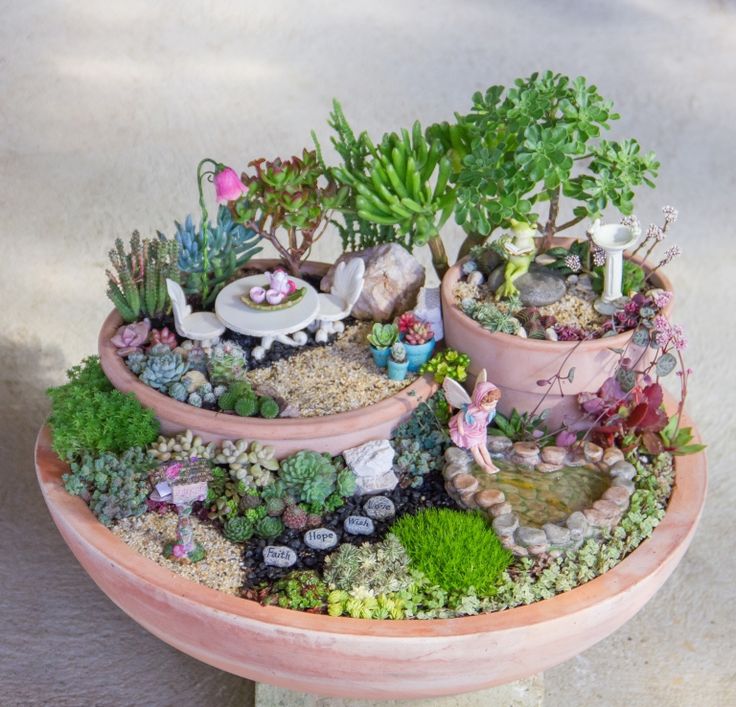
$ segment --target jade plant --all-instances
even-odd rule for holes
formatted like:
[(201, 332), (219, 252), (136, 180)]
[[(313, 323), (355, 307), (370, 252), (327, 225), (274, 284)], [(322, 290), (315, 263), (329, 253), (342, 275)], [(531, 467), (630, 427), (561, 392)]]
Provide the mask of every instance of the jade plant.
[(109, 251), (109, 258), (113, 269), (106, 270), (108, 281), (107, 295), (112, 301), (124, 322), (135, 322), (145, 317), (160, 318), (168, 312), (170, 305), (166, 284), (166, 278), (178, 281), (179, 271), (177, 262), (179, 247), (177, 241), (170, 241), (159, 235), (158, 239), (142, 239), (136, 230), (130, 240), (130, 251), (126, 252), (123, 242), (119, 237), (115, 242), (115, 248)]
[(451, 347), (435, 354), (432, 358), (420, 367), (420, 374), (432, 373), (435, 381), (440, 384), (448, 377), (461, 383), (467, 379), (470, 362), (470, 358), (467, 354), (459, 352)]
[(389, 240), (402, 243), (410, 252), (415, 246), (429, 245), (435, 270), (441, 276), (448, 268), (447, 256), (439, 231), (452, 214), (455, 202), (455, 191), (451, 183), (452, 167), (441, 140), (428, 138), (417, 120), (410, 131), (403, 128), (399, 133), (386, 133), (379, 144), (375, 144), (365, 131), (356, 140), (338, 104), (334, 103), (340, 113), (333, 113), (332, 122), (338, 133), (338, 139), (335, 143), (344, 162), (333, 170), (336, 179), (350, 189), (350, 198), (354, 211), (348, 213), (348, 223), (357, 216), (360, 221), (387, 227), (380, 235), (384, 242)]
[(68, 383), (46, 391), (51, 400), (51, 412), (49, 422), (53, 435), (53, 448), (60, 458), (66, 460), (78, 457), (86, 452), (97, 454), (108, 452), (120, 454), (132, 447), (144, 447), (156, 439), (160, 428), (153, 412), (143, 407), (132, 393), (125, 394), (115, 390), (104, 374), (97, 357), (90, 357), (67, 372)]
[[(550, 248), (554, 236), (587, 218), (596, 218), (609, 204), (625, 215), (632, 213), (635, 189), (643, 184), (653, 187), (659, 166), (653, 153), (643, 153), (635, 138), (616, 141), (601, 139), (601, 132), (610, 128), (610, 122), (620, 118), (609, 102), (583, 76), (573, 79), (550, 71), (515, 80), (512, 87), (492, 86), (483, 93), (474, 93), (471, 113), (457, 117), (458, 130), (464, 134), (464, 144), (469, 147), (456, 178), (457, 186), (456, 221), (470, 233), (461, 250), (461, 256), (473, 245), (484, 240), (496, 228), (507, 225), (512, 218), (534, 224), (542, 237), (541, 252)], [(572, 219), (558, 224), (561, 196), (573, 200)], [(537, 207), (548, 203), (546, 219), (541, 223)]]
[(241, 174), (244, 191), (229, 202), (229, 206), (234, 215), (235, 220), (253, 231), (275, 248), (285, 268), (293, 275), (298, 276), (305, 260), (332, 220), (332, 212), (341, 206), (347, 195), (347, 189), (338, 187), (330, 172), (326, 169), (317, 151), (304, 149), (301, 158), (295, 156), (288, 160), (277, 158), (272, 161), (258, 159), (248, 163), (253, 172)]

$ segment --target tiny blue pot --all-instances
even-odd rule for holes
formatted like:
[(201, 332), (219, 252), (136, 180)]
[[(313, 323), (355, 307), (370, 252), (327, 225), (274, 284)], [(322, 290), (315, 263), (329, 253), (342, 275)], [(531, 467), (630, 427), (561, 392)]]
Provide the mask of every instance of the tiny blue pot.
[(400, 364), (389, 357), (387, 364), (388, 370), (388, 379), (395, 381), (401, 381), (405, 379), (409, 365), (408, 359)]
[(421, 366), (429, 360), (435, 347), (436, 342), (434, 338), (429, 341), (420, 345), (411, 345), (404, 342), (407, 355), (408, 367), (408, 372), (417, 372)]
[(389, 359), (390, 353), (390, 347), (382, 348), (376, 348), (370, 345), (371, 352), (375, 363), (379, 368), (386, 368)]

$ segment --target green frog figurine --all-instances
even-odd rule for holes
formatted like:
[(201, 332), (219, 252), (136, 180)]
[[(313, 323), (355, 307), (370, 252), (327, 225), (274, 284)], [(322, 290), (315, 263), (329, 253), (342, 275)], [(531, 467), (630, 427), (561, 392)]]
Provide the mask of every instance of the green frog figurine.
[(512, 235), (507, 236), (502, 240), (501, 245), (507, 256), (507, 261), (504, 272), (504, 281), (497, 289), (495, 293), (495, 300), (506, 299), (518, 295), (518, 290), (514, 284), (515, 280), (526, 273), (536, 254), (535, 238), (537, 234), (536, 229), (528, 223), (510, 219)]

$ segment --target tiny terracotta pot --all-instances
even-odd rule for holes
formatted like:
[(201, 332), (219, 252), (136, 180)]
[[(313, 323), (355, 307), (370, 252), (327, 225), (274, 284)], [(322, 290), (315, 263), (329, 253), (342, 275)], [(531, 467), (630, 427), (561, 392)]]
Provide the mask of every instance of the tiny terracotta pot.
[[(638, 612), (666, 581), (685, 553), (698, 524), (706, 493), (706, 462), (704, 453), (676, 459), (676, 482), (666, 514), (649, 539), (610, 571), (572, 590), (543, 601), (490, 614), (443, 620), (365, 620), (314, 614), (267, 606), (217, 591), (188, 580), (143, 557), (98, 522), (82, 500), (65, 492), (61, 477), (68, 469), (51, 450), (49, 429), (42, 428), (34, 450), (38, 480), (49, 511), (69, 548), (100, 589), (135, 621), (166, 643), (210, 665), (249, 679), (313, 693), (375, 700), (425, 698), (473, 691), (517, 680), (548, 669), (573, 657), (614, 632)], [(87, 613), (76, 629), (96, 637), (95, 615)]]
[[(557, 388), (552, 389), (538, 411), (548, 410), (547, 424), (549, 429), (559, 428), (565, 416), (577, 413), (577, 394), (588, 391), (595, 392), (616, 369), (620, 357), (611, 349), (625, 349), (634, 331), (579, 343), (529, 339), (503, 333), (490, 332), (464, 313), (456, 303), (453, 291), (462, 274), (463, 259), (451, 267), (443, 279), (441, 287), (441, 298), (446, 346), (467, 353), (471, 358), (469, 386), (482, 369), (487, 369), (488, 378), (502, 390), (502, 396), (497, 409), (505, 415), (516, 409), (521, 412), (535, 409), (547, 387), (537, 386), (537, 381), (551, 379), (559, 370), (563, 376), (572, 368), (576, 368), (573, 382), (562, 382), (562, 395)], [(657, 273), (653, 279), (653, 285), (672, 292), (672, 285), (666, 277)], [(672, 302), (663, 312), (670, 314)]]
[[(393, 429), (409, 418), (416, 407), (437, 391), (438, 387), (430, 375), (421, 377), (396, 394), (373, 405), (347, 412), (319, 417), (263, 419), (259, 418), (245, 418), (214, 411), (200, 409), (178, 401), (143, 384), (127, 367), (110, 340), (123, 322), (115, 309), (104, 322), (98, 338), (98, 347), (101, 365), (109, 380), (118, 390), (134, 393), (140, 402), (154, 412), (160, 423), (162, 434), (174, 434), (189, 428), (205, 441), (229, 439), (257, 440), (274, 447), (279, 458), (303, 449), (338, 454), (347, 449), (371, 440), (389, 438)], [(330, 266), (325, 263), (305, 263), (303, 273), (321, 277)], [(272, 260), (250, 261), (247, 267), (264, 270), (276, 267), (280, 261)]]

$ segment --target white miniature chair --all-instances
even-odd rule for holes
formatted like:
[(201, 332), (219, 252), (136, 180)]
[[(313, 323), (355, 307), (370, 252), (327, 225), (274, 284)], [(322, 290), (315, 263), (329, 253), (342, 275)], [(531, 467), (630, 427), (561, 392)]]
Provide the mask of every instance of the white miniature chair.
[(202, 312), (192, 313), (192, 308), (187, 303), (185, 294), (181, 286), (167, 277), (166, 282), (168, 293), (172, 302), (176, 330), (179, 335), (188, 339), (200, 341), (216, 341), (224, 332), (226, 328), (214, 313), (208, 312)]
[(365, 263), (360, 257), (354, 257), (348, 261), (344, 261), (338, 264), (334, 273), (333, 284), (329, 293), (319, 293), (319, 310), (314, 327), (316, 328), (315, 341), (321, 343), (326, 342), (330, 333), (341, 333), (345, 329), (342, 320), (349, 316), (362, 291), (364, 285)]

